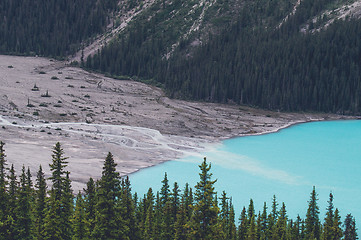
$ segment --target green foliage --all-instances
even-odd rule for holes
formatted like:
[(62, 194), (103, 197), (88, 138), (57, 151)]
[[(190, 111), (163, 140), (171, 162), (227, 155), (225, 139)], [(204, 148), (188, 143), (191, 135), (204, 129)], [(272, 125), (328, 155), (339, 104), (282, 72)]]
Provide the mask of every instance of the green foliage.
[(0, 23), (0, 53), (6, 53), (49, 56), (58, 57), (64, 57), (75, 52), (80, 45), (80, 43), (93, 35), (104, 31), (107, 24), (107, 16), (110, 11), (114, 11), (117, 7), (118, 1), (114, 0), (101, 1), (91, 0), (86, 1), (76, 0), (65, 0), (61, 1), (51, 0), (47, 1), (35, 0), (5, 0), (0, 2), (0, 18), (4, 20)]
[[(281, 240), (338, 239), (353, 240), (357, 239), (356, 224), (351, 214), (347, 215), (342, 228), (339, 210), (333, 206), (333, 195), (331, 194), (324, 222), (321, 227), (317, 202), (317, 194), (314, 187), (311, 194), (305, 222), (298, 216), (295, 221), (288, 218), (285, 203), (278, 210), (278, 205), (275, 195), (272, 200), (272, 206), (269, 213), (265, 202), (262, 212), (256, 213), (252, 198), (247, 209), (244, 206), (239, 218), (239, 226), (236, 228), (234, 208), (231, 200), (223, 190), (218, 202), (214, 186), (216, 180), (212, 180), (211, 165), (204, 160), (200, 165), (200, 179), (195, 188), (194, 200), (192, 190), (187, 183), (183, 191), (180, 190), (176, 182), (170, 192), (167, 174), (162, 182), (161, 195), (158, 191), (155, 196), (151, 187), (143, 199), (138, 199), (137, 195), (131, 193), (131, 186), (128, 177), (120, 178), (112, 154), (108, 154), (105, 160), (101, 179), (96, 183), (90, 178), (83, 195), (79, 192), (76, 197), (75, 204), (68, 172), (65, 169), (66, 164), (63, 150), (58, 142), (53, 149), (53, 162), (51, 166), (53, 186), (48, 195), (46, 193), (47, 186), (41, 165), (38, 170), (35, 188), (32, 184), (30, 170), (23, 167), (18, 182), (14, 167), (10, 168), (9, 173), (4, 168), (4, 174), (9, 176), (5, 184), (5, 200), (1, 214), (0, 228), (1, 239), (98, 239), (136, 239), (153, 240), (173, 239), (180, 240), (199, 239), (216, 240), (270, 239)], [(5, 164), (4, 144), (0, 143), (1, 163)], [(56, 180), (60, 180), (60, 191), (56, 190)]]

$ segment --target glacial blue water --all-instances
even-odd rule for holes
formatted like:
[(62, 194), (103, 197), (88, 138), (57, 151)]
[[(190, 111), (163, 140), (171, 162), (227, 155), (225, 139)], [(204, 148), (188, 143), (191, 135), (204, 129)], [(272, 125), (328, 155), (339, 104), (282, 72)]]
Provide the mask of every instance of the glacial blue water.
[(193, 188), (199, 178), (199, 170), (198, 166), (203, 160), (202, 156), (207, 156), (207, 161), (212, 164), (213, 179), (217, 179), (216, 189), (219, 197), (223, 190), (232, 198), (236, 211), (237, 220), (243, 206), (248, 206), (251, 197), (255, 204), (256, 211), (262, 211), (264, 200), (270, 208), (273, 195), (277, 197), (279, 203), (285, 202), (289, 218), (295, 219), (298, 214), (303, 218), (305, 217), (312, 187), (315, 186), (318, 194), (318, 204), (320, 208), (320, 218), (323, 222), (330, 191), (334, 196), (334, 205), (339, 209), (343, 221), (346, 214), (351, 213), (356, 219), (356, 223), (360, 229), (361, 219), (361, 121), (354, 120), (346, 121), (330, 121), (299, 124), (275, 133), (256, 136), (241, 137), (227, 140), (212, 150), (195, 156), (167, 162), (157, 166), (145, 169), (130, 175), (133, 191), (137, 192), (140, 198), (146, 193), (148, 187), (152, 187), (154, 191), (159, 191), (161, 187), (161, 182), (166, 171), (171, 187), (176, 180), (182, 189), (187, 181)]

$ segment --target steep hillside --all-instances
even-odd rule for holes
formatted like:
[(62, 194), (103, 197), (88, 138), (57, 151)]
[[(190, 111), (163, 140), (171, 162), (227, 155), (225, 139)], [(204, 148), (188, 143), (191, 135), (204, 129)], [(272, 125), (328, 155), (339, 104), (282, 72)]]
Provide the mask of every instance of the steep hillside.
[[(146, 11), (139, 15), (127, 29), (95, 55), (87, 59), (85, 67), (109, 73), (114, 76), (127, 75), (135, 79), (139, 78), (164, 87), (170, 96), (175, 97), (216, 102), (232, 102), (276, 110), (291, 111), (313, 111), (334, 112), (344, 114), (359, 114), (361, 110), (360, 103), (360, 46), (358, 38), (361, 26), (354, 9), (345, 14), (347, 8), (357, 8), (358, 1), (322, 0), (280, 1), (243, 1), (231, 0), (225, 1), (157, 1)], [(343, 17), (336, 12), (343, 12)]]
[(360, 102), (361, 84), (360, 42), (358, 38), (361, 27), (360, 17), (361, 0), (184, 0), (128, 0), (84, 1), (47, 1), (44, 5), (39, 1), (20, 0), (22, 1), (7, 0), (0, 3), (0, 15), (3, 20), (0, 25), (0, 53), (67, 57), (71, 61), (80, 62), (83, 67), (105, 73), (117, 78), (139, 80), (163, 87), (170, 97), (216, 102), (235, 103), (283, 111), (313, 111), (332, 112), (344, 114), (357, 114), (361, 112)]

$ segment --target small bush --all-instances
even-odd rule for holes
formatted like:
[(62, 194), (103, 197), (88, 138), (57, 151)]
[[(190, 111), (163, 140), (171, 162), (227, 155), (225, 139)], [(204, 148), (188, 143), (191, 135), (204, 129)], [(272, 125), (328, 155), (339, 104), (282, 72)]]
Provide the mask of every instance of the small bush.
[(10, 69), (14, 67), (11, 65), (9, 65), (8, 68), (10, 68)]
[(68, 114), (64, 113), (61, 113), (58, 115), (62, 116), (66, 116)]
[(34, 117), (35, 116), (39, 116), (39, 112), (38, 111), (34, 111), (36, 112), (33, 112)]
[(74, 78), (70, 76), (66, 76), (65, 79), (72, 79)]
[(42, 71), (40, 71), (39, 74), (46, 74), (46, 72)]
[(67, 87), (74, 88), (74, 86), (69, 84)]
[(54, 80), (58, 80), (59, 78), (55, 76), (52, 76), (51, 79)]
[(40, 103), (39, 106), (42, 107), (48, 107), (48, 104), (46, 103)]

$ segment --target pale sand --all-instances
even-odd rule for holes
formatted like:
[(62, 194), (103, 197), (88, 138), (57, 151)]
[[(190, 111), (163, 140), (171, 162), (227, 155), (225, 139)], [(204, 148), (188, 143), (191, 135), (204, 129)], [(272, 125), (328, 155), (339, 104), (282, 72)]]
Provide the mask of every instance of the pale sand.
[[(119, 172), (123, 175), (170, 160), (202, 152), (219, 144), (221, 140), (238, 136), (273, 132), (296, 123), (308, 121), (345, 118), (343, 116), (324, 114), (280, 113), (249, 108), (244, 106), (182, 101), (167, 98), (160, 89), (133, 81), (111, 79), (99, 74), (90, 73), (78, 68), (66, 66), (63, 62), (42, 58), (6, 56), (0, 56), (0, 140), (4, 141), (8, 164), (14, 164), (18, 174), (22, 165), (29, 166), (34, 177), (40, 163), (49, 177), (49, 166), (52, 148), (57, 141), (61, 142), (69, 162), (67, 169), (71, 172), (74, 190), (78, 191), (90, 177), (100, 178), (104, 160), (108, 152), (113, 153)], [(35, 83), (40, 91), (31, 91)], [(50, 97), (40, 97), (48, 91)], [(33, 107), (27, 107), (28, 100)], [(39, 116), (32, 115), (38, 111)]]

